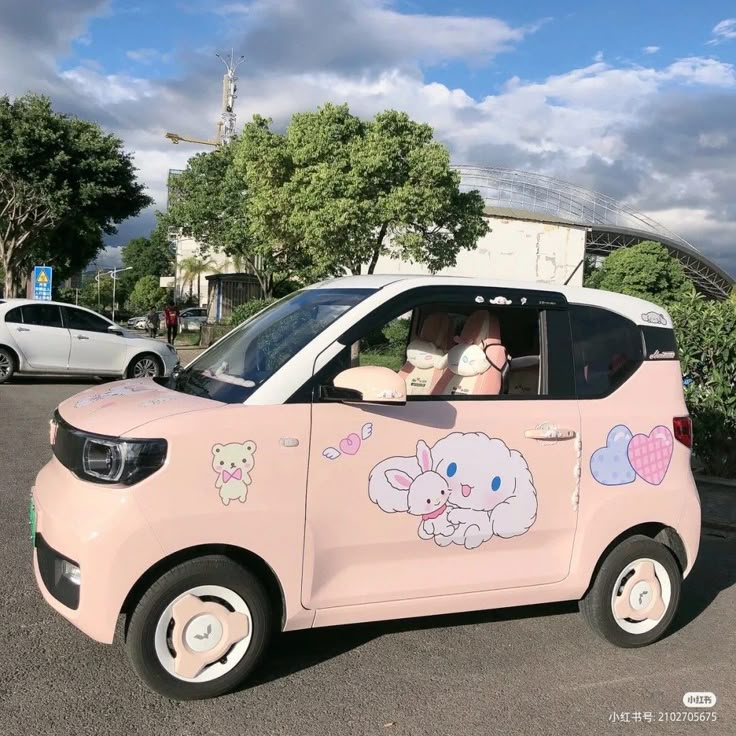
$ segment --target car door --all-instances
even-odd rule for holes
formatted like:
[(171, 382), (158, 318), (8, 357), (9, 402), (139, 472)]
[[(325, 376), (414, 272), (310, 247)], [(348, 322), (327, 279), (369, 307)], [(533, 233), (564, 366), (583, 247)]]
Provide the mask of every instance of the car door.
[[(309, 467), (303, 597), (305, 607), (316, 609), (550, 584), (567, 577), (576, 527), (581, 419), (574, 393), (569, 321), (563, 296), (545, 292), (503, 292), (501, 306), (493, 306), (501, 321), (501, 340), (510, 353), (526, 359), (519, 364), (527, 371), (537, 357), (537, 380), (505, 379), (505, 393), (493, 395), (440, 395), (409, 397), (405, 405), (348, 404), (314, 398)], [(396, 334), (390, 323), (410, 308), (412, 335), (428, 310), (452, 312), (453, 320), (462, 322), (482, 303), (485, 310), (498, 291), (455, 288), (444, 294), (446, 304), (421, 305), (429, 298), (419, 289), (396, 304), (383, 332), (390, 337)], [(315, 383), (329, 382), (331, 375), (355, 362), (354, 355), (362, 344), (361, 361), (396, 368), (403, 363), (403, 354), (382, 355), (371, 347), (381, 326), (368, 318), (350, 334), (349, 345), (315, 379)], [(447, 501), (421, 497), (424, 487), (446, 495)], [(420, 507), (410, 510), (405, 499), (419, 494)]]
[(129, 345), (124, 335), (108, 332), (113, 323), (94, 313), (74, 307), (63, 307), (64, 321), (69, 330), (71, 341), (69, 364), (69, 371), (115, 373), (120, 373), (125, 368)]
[(63, 372), (67, 371), (70, 348), (70, 336), (62, 321), (61, 310), (58, 305), (49, 303), (25, 304), (21, 309), (22, 323), (18, 322), (7, 325), (13, 336), (29, 367), (36, 370), (46, 370), (54, 372)]

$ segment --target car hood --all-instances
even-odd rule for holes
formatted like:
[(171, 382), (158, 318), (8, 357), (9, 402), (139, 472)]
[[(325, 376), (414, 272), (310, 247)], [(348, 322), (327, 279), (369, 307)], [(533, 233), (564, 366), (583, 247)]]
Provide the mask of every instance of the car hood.
[(110, 436), (121, 436), (144, 424), (163, 418), (185, 413), (215, 408), (225, 404), (216, 401), (174, 391), (160, 385), (151, 379), (130, 379), (96, 386), (73, 396), (59, 405), (58, 411), (63, 420), (74, 427), (92, 433)]

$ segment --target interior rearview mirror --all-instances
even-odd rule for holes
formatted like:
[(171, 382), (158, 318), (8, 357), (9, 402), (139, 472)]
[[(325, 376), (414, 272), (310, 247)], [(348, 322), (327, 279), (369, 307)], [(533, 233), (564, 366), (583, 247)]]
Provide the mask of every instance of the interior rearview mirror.
[(322, 386), (322, 398), (334, 401), (357, 402), (384, 404), (406, 404), (406, 387), (403, 379), (390, 369), (377, 366), (362, 366), (345, 370), (336, 376), (332, 386)]

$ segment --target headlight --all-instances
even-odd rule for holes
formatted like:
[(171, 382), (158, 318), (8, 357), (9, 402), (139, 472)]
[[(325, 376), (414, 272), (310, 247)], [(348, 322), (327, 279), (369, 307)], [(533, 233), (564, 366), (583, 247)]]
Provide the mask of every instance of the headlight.
[(167, 347), (172, 354), (176, 355), (177, 353), (176, 349), (171, 345), (167, 343)]
[(56, 414), (55, 419), (56, 431), (53, 443), (54, 454), (61, 463), (83, 480), (99, 483), (132, 485), (141, 481), (154, 473), (163, 466), (167, 453), (167, 442), (162, 439), (125, 439), (93, 435), (71, 427)]
[(167, 446), (165, 440), (124, 440), (93, 438), (87, 438), (83, 447), (82, 458), (83, 475), (106, 483), (119, 483), (131, 485), (140, 481), (157, 471), (165, 462)]

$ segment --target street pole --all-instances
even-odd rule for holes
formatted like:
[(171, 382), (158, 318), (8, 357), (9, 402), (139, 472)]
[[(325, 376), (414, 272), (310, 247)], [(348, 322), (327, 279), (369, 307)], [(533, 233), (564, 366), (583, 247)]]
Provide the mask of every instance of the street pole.
[(113, 282), (112, 307), (112, 321), (115, 322), (116, 294), (116, 286), (117, 274), (124, 271), (131, 270), (133, 267), (127, 267), (125, 268), (115, 268), (110, 271), (109, 274), (112, 278)]

